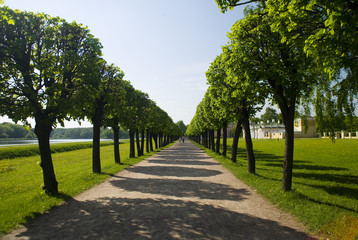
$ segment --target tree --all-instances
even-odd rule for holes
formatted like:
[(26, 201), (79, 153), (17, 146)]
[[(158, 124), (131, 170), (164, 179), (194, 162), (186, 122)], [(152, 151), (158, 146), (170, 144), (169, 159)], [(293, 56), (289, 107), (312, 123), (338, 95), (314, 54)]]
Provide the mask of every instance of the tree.
[[(260, 85), (255, 80), (255, 75), (251, 75), (251, 69), (246, 69), (237, 56), (233, 56), (231, 50), (235, 46), (228, 45), (223, 48), (223, 53), (214, 60), (207, 73), (208, 83), (210, 84), (209, 91), (216, 103), (218, 116), (225, 116), (232, 115), (237, 122), (235, 134), (233, 142), (232, 160), (236, 162), (236, 151), (238, 142), (238, 138), (242, 130), (243, 125), (245, 132), (246, 150), (248, 162), (248, 171), (251, 173), (255, 173), (255, 159), (253, 151), (253, 146), (251, 138), (249, 119), (253, 115), (260, 109), (265, 97), (260, 90)], [(223, 123), (227, 122), (227, 118)]]
[[(358, 32), (358, 3), (354, 1), (337, 0), (337, 1), (312, 0), (306, 1), (301, 0), (295, 1), (270, 0), (267, 4), (271, 27), (275, 31), (280, 33), (281, 41), (289, 43), (294, 42), (302, 44), (307, 55), (314, 58), (317, 63), (317, 68), (329, 75), (328, 77), (324, 76), (323, 79), (326, 83), (322, 82), (323, 87), (329, 85), (330, 96), (336, 100), (335, 112), (344, 112), (351, 120), (354, 115), (354, 106), (358, 96), (358, 85), (356, 80), (358, 76), (358, 49), (357, 51), (358, 40), (357, 36)], [(339, 79), (336, 78), (340, 75)]]
[(6, 123), (6, 122), (0, 124), (0, 138), (34, 138), (36, 137), (31, 130), (23, 126), (18, 125), (10, 123)]
[[(114, 145), (114, 149), (115, 163), (120, 164), (121, 162), (120, 158), (119, 143), (119, 139), (123, 134), (120, 129), (120, 124), (125, 122), (125, 117), (128, 113), (129, 109), (128, 108), (127, 96), (127, 92), (131, 92), (133, 88), (129, 81), (123, 80), (118, 81), (112, 81), (113, 86), (111, 86), (111, 93), (108, 98), (108, 102), (105, 107), (106, 107), (104, 121), (104, 125), (112, 128), (113, 133)], [(126, 133), (126, 138), (130, 137)]]
[[(225, 66), (222, 60), (223, 56), (219, 54), (214, 60), (206, 73), (207, 81), (210, 86), (208, 89), (208, 92), (211, 98), (211, 106), (213, 110), (213, 113), (217, 123), (223, 130), (223, 148), (222, 155), (226, 157), (227, 145), (227, 124), (230, 122), (235, 121), (237, 114), (236, 114), (231, 101), (231, 96), (228, 89), (225, 84), (225, 81), (227, 77)], [(232, 160), (235, 161), (236, 159), (236, 152), (238, 141), (238, 134), (234, 139), (233, 143)]]
[(74, 22), (70, 24), (59, 18), (52, 18), (44, 14), (37, 14), (12, 10), (3, 6), (0, 11), (3, 17), (0, 21), (0, 86), (3, 90), (0, 94), (0, 112), (7, 115), (15, 122), (21, 121), (26, 123), (27, 117), (34, 117), (36, 124), (34, 129), (38, 139), (44, 180), (44, 189), (50, 193), (57, 193), (58, 189), (52, 162), (49, 140), (50, 133), (57, 123), (63, 123), (64, 119), (68, 119), (76, 109), (80, 103), (74, 101), (78, 89), (87, 79), (91, 79), (92, 69), (101, 54), (101, 45), (98, 40), (91, 35), (88, 29)]
[(248, 10), (246, 17), (242, 20), (237, 22), (232, 28), (232, 32), (229, 36), (230, 40), (234, 42), (232, 50), (233, 57), (237, 56), (243, 59), (242, 64), (247, 66), (245, 68), (254, 70), (257, 77), (257, 81), (264, 85), (268, 95), (277, 103), (281, 111), (285, 127), (286, 136), (285, 141), (284, 165), (282, 190), (286, 191), (291, 190), (292, 182), (293, 155), (294, 141), (294, 121), (296, 106), (301, 98), (311, 93), (316, 85), (316, 79), (310, 70), (314, 67), (312, 59), (307, 57), (303, 50), (303, 46), (299, 45), (295, 42), (286, 43), (282, 43), (279, 34), (271, 31), (268, 16), (263, 13), (264, 9), (260, 7), (252, 10)]
[(261, 4), (263, 4), (267, 1), (265, 0), (247, 0), (243, 1), (239, 0), (215, 0), (215, 1), (220, 9), (221, 11), (221, 12), (225, 13), (227, 10), (231, 10), (235, 7), (244, 5), (252, 3), (261, 2)]
[(351, 72), (351, 77), (356, 79), (358, 67), (358, 62), (357, 57), (358, 53), (357, 46), (358, 41), (357, 37), (358, 7), (358, 3), (354, 1), (336, 0), (338, 1), (312, 0), (304, 1), (302, 0), (292, 1), (272, 0), (267, 3), (268, 13), (270, 16), (272, 29), (280, 33), (283, 41), (299, 41), (304, 42), (304, 51), (309, 55), (314, 57), (328, 73), (334, 74), (344, 68)]
[(184, 135), (186, 131), (187, 127), (182, 120), (180, 122), (179, 120), (176, 124), (179, 128), (181, 131), (181, 135)]
[(271, 123), (272, 121), (277, 122), (278, 118), (278, 115), (276, 110), (272, 108), (268, 107), (265, 109), (265, 113), (262, 115), (261, 116), (261, 120), (265, 123), (269, 123), (267, 122)]
[(112, 110), (110, 106), (108, 109), (107, 105), (111, 102), (118, 102), (117, 98), (123, 99), (124, 92), (121, 87), (124, 74), (119, 68), (112, 64), (109, 65), (103, 61), (98, 63), (100, 66), (97, 73), (95, 81), (91, 82), (88, 86), (81, 87), (80, 92), (85, 96), (81, 96), (81, 98), (87, 98), (88, 103), (83, 113), (82, 118), (86, 116), (90, 119), (93, 125), (93, 137), (92, 160), (92, 168), (94, 173), (101, 173), (100, 154), (100, 129), (104, 124), (104, 119)]

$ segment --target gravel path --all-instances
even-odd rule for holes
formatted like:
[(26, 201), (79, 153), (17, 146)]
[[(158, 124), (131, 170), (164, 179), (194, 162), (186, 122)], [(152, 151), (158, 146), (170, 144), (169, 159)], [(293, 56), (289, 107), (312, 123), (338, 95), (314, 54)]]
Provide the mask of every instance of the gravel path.
[(171, 147), (119, 173), (105, 182), (83, 193), (66, 203), (39, 217), (25, 226), (7, 235), (3, 236), (2, 240), (13, 239), (184, 239), (281, 239), (309, 239), (303, 227), (290, 216), (280, 211), (236, 178), (219, 164), (190, 142), (182, 143), (178, 142)]

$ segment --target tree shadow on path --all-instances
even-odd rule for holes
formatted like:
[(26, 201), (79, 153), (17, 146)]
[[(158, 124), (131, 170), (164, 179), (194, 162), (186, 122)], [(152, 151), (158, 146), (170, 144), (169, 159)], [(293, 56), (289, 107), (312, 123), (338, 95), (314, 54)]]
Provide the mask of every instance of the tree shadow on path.
[[(170, 239), (243, 239), (247, 240), (256, 239), (264, 240), (269, 239), (285, 240), (298, 239), (307, 240), (307, 235), (292, 228), (280, 225), (278, 222), (231, 210), (229, 205), (221, 204), (224, 200), (231, 201), (242, 201), (250, 196), (249, 190), (237, 188), (220, 183), (215, 183), (198, 178), (217, 176), (224, 172), (213, 169), (204, 169), (204, 165), (211, 167), (211, 162), (202, 151), (191, 144), (184, 143), (162, 151), (149, 160), (154, 161), (164, 161), (159, 163), (153, 161), (151, 165), (140, 165), (127, 169), (128, 174), (114, 176), (109, 182), (114, 188), (108, 188), (112, 197), (100, 197), (93, 199), (80, 201), (73, 199), (61, 206), (55, 208), (48, 213), (40, 216), (35, 220), (25, 225), (26, 228), (15, 232), (8, 238), (33, 239)], [(193, 162), (188, 167), (182, 166), (170, 166), (172, 159)], [(209, 205), (207, 201), (199, 201), (199, 199), (212, 200), (220, 200), (214, 205)], [(149, 176), (143, 179), (141, 173)], [(180, 179), (180, 177), (187, 177), (190, 179)], [(200, 165), (194, 169), (193, 165)], [(178, 177), (169, 179), (165, 177)], [(141, 193), (136, 195), (135, 191)], [(216, 205), (226, 206), (225, 208)], [(174, 197), (179, 199), (169, 199)]]
[(154, 199), (103, 198), (102, 198), (95, 201), (87, 201), (81, 202), (72, 200), (66, 204), (55, 209), (51, 213), (43, 215), (32, 223), (27, 225), (28, 229), (22, 233), (18, 233), (16, 237), (31, 239), (162, 239), (254, 239), (264, 240), (269, 239), (307, 239), (306, 235), (295, 230), (281, 225), (273, 221), (258, 218), (248, 215), (235, 212), (222, 208), (190, 201)]
[(146, 193), (153, 194), (157, 194), (165, 196), (180, 197), (191, 197), (203, 199), (218, 200), (224, 200), (239, 201), (247, 198), (250, 194), (249, 190), (243, 189), (236, 189), (224, 184), (214, 183), (196, 180), (160, 179), (139, 179), (119, 177), (117, 180), (110, 181), (111, 184), (116, 187), (128, 191)]
[(215, 170), (206, 169), (194, 168), (182, 167), (170, 166), (172, 167), (164, 166), (136, 166), (135, 168), (131, 168), (127, 169), (127, 171), (135, 173), (139, 173), (143, 174), (159, 176), (187, 177), (209, 177), (217, 175), (222, 174), (222, 172)]

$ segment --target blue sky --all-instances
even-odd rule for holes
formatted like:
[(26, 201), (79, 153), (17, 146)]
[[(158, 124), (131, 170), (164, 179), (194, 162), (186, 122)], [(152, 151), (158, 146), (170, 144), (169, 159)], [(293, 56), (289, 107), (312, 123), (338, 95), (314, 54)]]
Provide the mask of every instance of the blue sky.
[[(178, 1), (170, 0), (104, 0), (100, 1), (88, 0), (5, 0), (5, 5), (17, 9), (36, 12), (43, 12), (52, 16), (59, 16), (71, 22), (75, 21), (88, 27), (93, 35), (101, 40), (104, 58), (109, 63), (113, 63), (121, 68), (125, 74), (125, 79), (130, 80), (134, 87), (149, 94), (150, 98), (171, 116), (174, 122), (182, 120), (188, 125), (195, 113), (196, 107), (201, 100), (207, 88), (205, 73), (213, 59), (221, 52), (221, 46), (227, 43), (227, 33), (235, 22), (243, 17), (243, 6), (222, 15), (214, 0), (182, 0)], [(66, 123), (65, 127), (74, 127), (78, 125), (71, 123)], [(91, 126), (88, 122), (81, 126)], [(6, 120), (0, 118), (0, 122)]]

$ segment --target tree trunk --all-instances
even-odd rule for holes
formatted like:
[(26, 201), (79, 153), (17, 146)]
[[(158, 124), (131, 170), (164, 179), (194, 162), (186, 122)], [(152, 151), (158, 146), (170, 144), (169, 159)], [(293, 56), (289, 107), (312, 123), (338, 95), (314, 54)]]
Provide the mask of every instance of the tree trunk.
[(165, 143), (164, 141), (164, 146), (163, 147), (167, 146), (170, 142), (170, 136), (168, 135), (164, 135)]
[(282, 190), (285, 191), (290, 191), (292, 188), (292, 178), (293, 164), (294, 142), (294, 111), (290, 111), (287, 117), (283, 115), (285, 126), (285, 149), (284, 158), (283, 175)]
[(136, 134), (136, 138), (137, 152), (138, 157), (142, 156), (141, 152), (140, 139), (139, 135), (139, 131), (137, 128), (135, 132)]
[(158, 149), (158, 134), (154, 134), (153, 137), (154, 137), (155, 149)]
[(134, 138), (135, 132), (133, 130), (129, 130), (130, 144), (130, 158), (135, 158), (135, 142)]
[(154, 151), (153, 146), (152, 136), (153, 136), (152, 132), (151, 131), (149, 137), (150, 151)]
[(246, 111), (244, 111), (243, 114), (243, 124), (245, 132), (245, 133), (246, 153), (248, 162), (248, 172), (254, 174), (255, 174), (255, 158), (253, 150), (253, 145), (251, 137), (250, 127), (249, 118), (249, 113)]
[(207, 133), (207, 137), (208, 141), (207, 143), (208, 145), (208, 149), (211, 149), (211, 142), (212, 144), (211, 138), (210, 129)]
[(237, 125), (236, 126), (234, 138), (233, 137), (232, 152), (231, 161), (234, 162), (238, 161), (237, 160), (237, 154), (239, 139), (239, 137), (242, 131), (241, 120), (241, 119), (237, 121)]
[(149, 153), (150, 151), (149, 145), (150, 137), (150, 132), (148, 129), (147, 132), (146, 137), (147, 135), (146, 144), (146, 152)]
[(206, 133), (205, 131), (202, 135), (202, 145), (205, 147), (207, 147), (206, 138)]
[(52, 194), (58, 194), (58, 183), (56, 179), (52, 159), (50, 147), (50, 134), (52, 130), (51, 124), (47, 124), (42, 120), (35, 117), (36, 122), (35, 129), (35, 134), (37, 135), (38, 141), (41, 160), (40, 165), (43, 171), (43, 177), (44, 183), (43, 188), (47, 193)]
[(100, 137), (101, 117), (101, 109), (96, 107), (94, 115), (92, 119), (93, 125), (93, 138), (92, 157), (92, 169), (94, 173), (101, 173), (100, 153)]
[(121, 163), (120, 160), (119, 143), (119, 130), (118, 119), (115, 119), (112, 127), (114, 140), (114, 150), (115, 162), (116, 164), (120, 164)]
[(215, 130), (211, 130), (210, 132), (211, 138), (211, 147), (212, 151), (216, 152), (215, 151)]
[(285, 143), (284, 164), (283, 168), (282, 191), (290, 191), (292, 188), (292, 177), (293, 165), (294, 143), (294, 120), (296, 100), (296, 91), (291, 95), (289, 99), (287, 99), (282, 89), (274, 85), (274, 81), (269, 81), (272, 87), (276, 89), (276, 99), (282, 114), (284, 125), (285, 123)]
[(163, 144), (163, 135), (164, 134), (161, 133), (157, 134), (158, 138), (158, 147), (161, 148)]
[(225, 122), (223, 129), (223, 148), (222, 155), (226, 157), (227, 153), (227, 125)]
[(145, 132), (143, 129), (141, 132), (142, 137), (141, 135), (141, 154), (143, 157), (144, 153), (144, 149), (145, 137)]
[(216, 153), (219, 154), (220, 154), (220, 147), (221, 133), (221, 129), (219, 129), (218, 131), (217, 129), (217, 134), (216, 149)]

